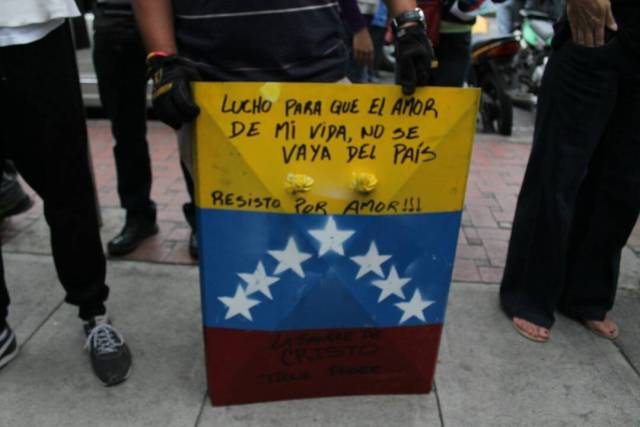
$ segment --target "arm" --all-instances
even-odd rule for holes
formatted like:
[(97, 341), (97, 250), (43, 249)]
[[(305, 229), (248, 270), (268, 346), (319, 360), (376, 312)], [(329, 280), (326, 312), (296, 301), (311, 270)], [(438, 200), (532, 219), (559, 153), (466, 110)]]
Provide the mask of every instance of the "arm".
[(349, 30), (353, 35), (353, 57), (358, 64), (365, 66), (371, 66), (373, 63), (373, 53), (374, 49), (372, 40), (369, 33), (365, 20), (361, 13), (356, 0), (338, 0), (342, 10), (343, 20)]
[[(397, 81), (401, 86), (404, 94), (409, 95), (414, 93), (416, 86), (425, 86), (429, 84), (432, 64), (435, 57), (431, 43), (426, 35), (426, 27), (415, 20), (415, 15), (394, 30), (397, 65)], [(416, 9), (416, 0), (384, 0), (390, 11), (390, 16), (397, 20), (400, 15)]]
[(147, 58), (148, 73), (152, 77), (153, 83), (152, 101), (154, 109), (159, 119), (175, 129), (179, 129), (183, 124), (192, 121), (200, 112), (191, 95), (190, 83), (201, 79), (196, 63), (179, 56), (177, 52), (174, 28), (174, 18), (171, 0), (133, 0), (134, 11), (139, 29), (147, 49), (150, 53)]
[(374, 49), (373, 42), (367, 27), (363, 27), (361, 30), (354, 34), (353, 41), (353, 55), (357, 63), (363, 66), (372, 66), (373, 64)]
[(172, 54), (177, 52), (174, 29), (173, 18), (173, 12), (171, 0), (133, 0), (133, 6), (138, 26), (148, 52), (163, 51)]
[(617, 32), (618, 28), (612, 13), (611, 4), (610, 0), (567, 0), (567, 14), (573, 38), (576, 43), (582, 45), (589, 47), (595, 47), (604, 45), (605, 27)]

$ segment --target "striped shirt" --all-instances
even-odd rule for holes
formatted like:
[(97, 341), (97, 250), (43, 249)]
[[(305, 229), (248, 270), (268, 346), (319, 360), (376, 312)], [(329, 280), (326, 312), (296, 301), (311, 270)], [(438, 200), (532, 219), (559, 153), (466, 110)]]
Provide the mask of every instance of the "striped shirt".
[(211, 66), (212, 74), (208, 79), (226, 81), (311, 81), (330, 82), (340, 80), (345, 74), (347, 52), (343, 36), (343, 25), (337, 0), (173, 0), (176, 36), (180, 54)]

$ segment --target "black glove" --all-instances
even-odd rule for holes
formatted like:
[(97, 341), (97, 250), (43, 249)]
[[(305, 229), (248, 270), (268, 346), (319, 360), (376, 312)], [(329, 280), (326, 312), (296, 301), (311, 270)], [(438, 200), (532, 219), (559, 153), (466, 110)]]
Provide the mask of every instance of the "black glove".
[(202, 80), (196, 63), (186, 58), (175, 55), (164, 56), (160, 55), (154, 55), (147, 61), (148, 69), (148, 74), (153, 80), (153, 87), (152, 100), (154, 111), (159, 119), (166, 124), (177, 130), (185, 123), (190, 122), (198, 116), (200, 110), (193, 100), (189, 84), (194, 81)]
[(397, 77), (398, 83), (402, 86), (402, 90), (405, 95), (409, 95), (414, 93), (416, 86), (426, 86), (429, 82), (431, 70), (431, 64), (435, 57), (432, 45), (426, 34), (424, 26), (420, 25), (401, 28), (396, 31), (395, 38), (396, 55), (398, 67), (398, 73)]

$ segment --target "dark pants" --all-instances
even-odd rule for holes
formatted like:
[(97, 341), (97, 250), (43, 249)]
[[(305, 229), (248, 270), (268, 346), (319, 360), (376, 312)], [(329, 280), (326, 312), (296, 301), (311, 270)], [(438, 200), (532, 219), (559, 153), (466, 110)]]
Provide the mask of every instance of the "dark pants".
[(640, 204), (640, 62), (615, 39), (604, 47), (591, 49), (567, 41), (554, 52), (549, 61), (541, 90), (533, 146), (517, 205), (505, 271), (500, 294), (503, 307), (507, 315), (520, 317), (544, 327), (552, 326), (556, 309), (569, 316), (584, 320), (602, 320), (612, 307), (616, 291), (621, 252), (638, 216)]
[(147, 85), (144, 47), (136, 29), (133, 16), (130, 17), (130, 29), (123, 28), (123, 17), (112, 18), (97, 10), (96, 17), (93, 58), (98, 81), (101, 102), (112, 126), (112, 132), (115, 140), (114, 153), (117, 174), (118, 190), (121, 205), (127, 212), (127, 217), (135, 217), (154, 222), (156, 218), (155, 204), (150, 197), (152, 181), (152, 175), (148, 144), (146, 138), (146, 89)]
[(437, 69), (433, 70), (432, 84), (436, 86), (462, 87), (465, 81), (471, 58), (471, 31), (462, 33), (441, 33), (439, 36), (439, 42), (435, 52), (439, 64)]
[[(461, 87), (464, 85), (471, 59), (471, 32), (466, 32), (462, 33), (443, 33), (439, 35), (439, 41), (438, 46), (434, 51), (436, 57), (438, 61), (438, 67), (431, 70), (430, 81), (430, 86)], [(396, 83), (398, 80), (398, 70), (396, 67)]]
[(195, 201), (195, 190), (193, 178), (185, 165), (181, 161), (181, 169), (184, 177), (187, 190), (191, 200), (183, 205), (183, 212), (186, 220), (191, 228), (195, 233), (197, 224), (195, 215), (196, 211)]
[(370, 77), (379, 77), (379, 71), (381, 66), (383, 55), (383, 51), (387, 29), (386, 27), (382, 27), (374, 25), (369, 25), (369, 32), (373, 42), (374, 48), (374, 61), (372, 73), (374, 75)]
[[(25, 45), (0, 47), (0, 165), (5, 156), (11, 158), (22, 176), (44, 201), (44, 214), (50, 228), (53, 257), (59, 278), (66, 291), (66, 301), (80, 307), (80, 317), (86, 319), (106, 312), (103, 304), (108, 294), (108, 288), (105, 284), (105, 263), (99, 231), (95, 193), (88, 162), (87, 134), (75, 55), (68, 26), (63, 25), (39, 41)], [(2, 267), (0, 265), (0, 323), (4, 323), (7, 316), (9, 300)]]

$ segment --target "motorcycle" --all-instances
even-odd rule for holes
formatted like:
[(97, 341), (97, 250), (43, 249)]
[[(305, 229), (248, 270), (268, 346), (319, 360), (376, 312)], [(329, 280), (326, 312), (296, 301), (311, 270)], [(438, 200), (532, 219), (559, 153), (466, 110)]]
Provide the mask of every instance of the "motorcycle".
[(485, 132), (497, 132), (503, 135), (511, 135), (513, 123), (513, 104), (507, 89), (511, 83), (507, 78), (513, 75), (513, 66), (516, 56), (520, 51), (520, 42), (516, 35), (494, 38), (477, 41), (472, 44), (471, 64), (468, 75), (468, 84), (482, 89), (480, 105), (480, 118)]
[[(513, 100), (535, 105), (546, 66), (551, 50), (551, 45), (554, 33), (553, 21), (549, 15), (542, 12), (530, 10), (524, 10), (520, 12), (522, 19), (522, 23), (515, 33), (516, 37), (520, 40), (521, 50), (514, 65), (517, 82), (513, 82), (515, 91), (512, 95)], [(519, 94), (521, 99), (518, 99)]]
[(545, 67), (551, 50), (551, 41), (553, 37), (553, 20), (545, 13), (532, 10), (522, 10), (520, 13), (522, 20), (513, 35), (477, 41), (472, 44), (472, 55), (468, 83), (482, 89), (480, 112), (484, 132), (497, 132), (503, 135), (511, 135), (513, 123), (513, 104), (528, 107), (535, 106)]

